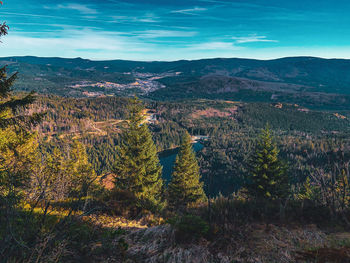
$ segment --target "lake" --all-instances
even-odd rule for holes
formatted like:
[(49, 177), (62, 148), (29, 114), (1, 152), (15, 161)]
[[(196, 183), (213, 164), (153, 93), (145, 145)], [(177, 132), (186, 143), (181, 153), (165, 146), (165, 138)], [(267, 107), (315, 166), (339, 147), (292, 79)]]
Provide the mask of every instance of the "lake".
[[(159, 152), (159, 156), (160, 162), (163, 167), (163, 178), (167, 184), (169, 180), (170, 180), (173, 169), (173, 166), (176, 159), (176, 156), (178, 152), (179, 148), (175, 148), (177, 149), (167, 150), (160, 153)], [(193, 148), (195, 152), (197, 152), (203, 149), (204, 145), (199, 142), (197, 142), (193, 144)]]

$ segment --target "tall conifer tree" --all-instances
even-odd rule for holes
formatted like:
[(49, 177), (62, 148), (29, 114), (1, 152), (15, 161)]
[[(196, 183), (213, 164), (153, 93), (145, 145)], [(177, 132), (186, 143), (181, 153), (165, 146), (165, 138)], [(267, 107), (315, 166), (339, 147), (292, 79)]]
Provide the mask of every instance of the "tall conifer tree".
[(115, 189), (130, 191), (136, 199), (139, 207), (150, 209), (159, 209), (163, 206), (162, 195), (163, 189), (162, 170), (157, 153), (156, 147), (153, 141), (152, 136), (145, 121), (144, 108), (142, 104), (137, 98), (130, 99), (129, 111), (128, 128), (123, 132), (121, 145), (118, 147), (116, 161), (113, 171), (115, 174)]
[(190, 135), (186, 132), (183, 136), (181, 146), (175, 162), (174, 169), (172, 176), (171, 181), (168, 186), (168, 204), (170, 208), (176, 210), (180, 210), (184, 209), (189, 206), (197, 203), (206, 200), (206, 196), (203, 189), (203, 183), (199, 181), (201, 178), (198, 163), (196, 159), (195, 153), (192, 148), (192, 144)]
[(43, 115), (35, 113), (31, 115), (27, 115), (23, 114), (23, 111), (18, 111), (33, 103), (35, 99), (33, 92), (21, 98), (12, 95), (12, 87), (14, 83), (17, 78), (17, 73), (12, 74), (9, 78), (7, 75), (7, 70), (5, 66), (0, 69), (0, 129), (5, 129), (8, 127), (14, 128), (18, 131), (28, 130), (31, 126), (39, 123)]
[[(13, 206), (19, 199), (19, 194), (28, 181), (29, 177), (29, 168), (28, 164), (31, 157), (32, 150), (36, 147), (29, 129), (34, 125), (38, 124), (43, 115), (35, 113), (31, 115), (25, 114), (23, 110), (28, 106), (34, 102), (35, 98), (33, 92), (21, 98), (13, 94), (12, 87), (17, 77), (17, 72), (8, 77), (6, 66), (0, 68), (0, 203), (7, 202), (7, 206)], [(0, 37), (7, 35), (9, 27), (4, 23), (0, 23)]]
[(250, 194), (253, 197), (257, 200), (283, 200), (289, 193), (289, 183), (286, 165), (279, 159), (279, 151), (276, 144), (274, 142), (269, 127), (266, 127), (261, 133), (254, 152), (250, 158), (249, 167), (251, 176), (251, 180), (247, 187)]

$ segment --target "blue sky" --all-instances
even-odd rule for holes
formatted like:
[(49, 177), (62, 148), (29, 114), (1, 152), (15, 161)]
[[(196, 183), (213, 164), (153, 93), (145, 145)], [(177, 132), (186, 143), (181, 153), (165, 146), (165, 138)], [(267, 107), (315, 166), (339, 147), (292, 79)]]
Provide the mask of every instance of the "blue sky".
[(209, 58), (216, 57), (236, 57), (266, 59), (290, 56), (316, 56), (330, 58), (350, 58), (350, 0), (296, 0), (292, 1), (274, 0), (153, 0), (148, 1), (126, 0), (66, 0), (60, 1), (30, 0), (3, 0), (4, 4), (0, 8), (0, 21), (7, 21), (10, 27), (9, 35), (3, 38), (0, 56), (29, 55), (67, 57), (80, 57), (92, 59), (168, 60)]

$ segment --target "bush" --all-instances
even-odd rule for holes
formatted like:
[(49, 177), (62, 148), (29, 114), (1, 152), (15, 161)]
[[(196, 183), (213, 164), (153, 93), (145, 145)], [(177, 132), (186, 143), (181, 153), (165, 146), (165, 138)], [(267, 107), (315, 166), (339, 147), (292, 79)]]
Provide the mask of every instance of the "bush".
[(189, 242), (194, 240), (198, 240), (199, 238), (203, 237), (207, 234), (209, 230), (209, 226), (207, 222), (202, 219), (201, 217), (194, 215), (183, 215), (185, 216), (175, 217), (169, 220), (169, 223), (174, 227), (175, 231), (175, 238), (177, 242)]
[[(86, 221), (82, 221), (79, 217), (66, 217), (62, 214), (58, 215), (45, 214), (45, 218), (42, 214), (21, 210), (16, 211), (16, 216), (12, 223), (11, 234), (7, 229), (5, 214), (4, 210), (0, 210), (0, 262), (105, 262), (110, 256), (118, 262), (123, 258), (128, 245), (122, 238), (124, 233), (123, 229), (115, 229), (103, 228)], [(114, 243), (115, 239), (120, 239), (118, 243)]]
[(134, 195), (129, 191), (125, 190), (114, 189), (107, 195), (106, 196), (107, 206), (108, 206), (112, 215), (121, 216), (123, 216), (129, 218), (133, 218), (139, 215), (142, 209), (141, 208), (136, 206), (137, 201)]

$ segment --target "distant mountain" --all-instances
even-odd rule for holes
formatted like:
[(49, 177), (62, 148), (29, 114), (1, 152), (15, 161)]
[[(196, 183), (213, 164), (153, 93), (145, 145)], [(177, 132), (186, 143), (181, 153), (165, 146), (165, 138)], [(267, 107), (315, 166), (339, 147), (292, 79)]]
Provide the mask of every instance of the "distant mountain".
[[(133, 92), (143, 91), (144, 95), (156, 99), (172, 99), (194, 97), (263, 101), (270, 100), (277, 100), (302, 103), (322, 107), (326, 105), (345, 107), (350, 103), (350, 60), (340, 59), (326, 59), (311, 57), (294, 57), (271, 60), (261, 60), (230, 58), (206, 59), (189, 61), (185, 60), (170, 62), (145, 62), (118, 60), (102, 61), (93, 61), (79, 58), (73, 59), (29, 57), (9, 57), (0, 59), (0, 65), (8, 65), (10, 70), (20, 72), (20, 78), (16, 87), (20, 90), (36, 90), (43, 93), (52, 93), (69, 96), (82, 96), (84, 86), (92, 94), (109, 94), (111, 90), (101, 85), (94, 85), (94, 82), (111, 82), (125, 85), (114, 89), (111, 94), (124, 95)], [(83, 82), (89, 81), (78, 88), (71, 88), (76, 84)]]

